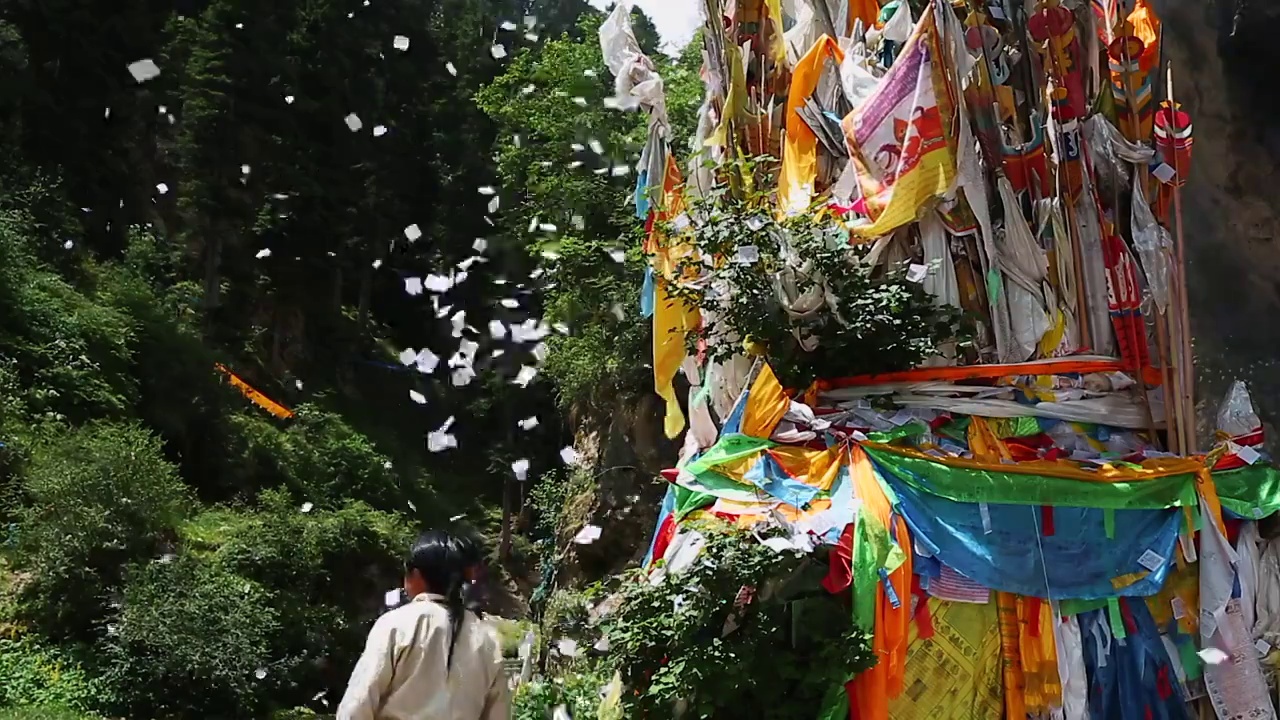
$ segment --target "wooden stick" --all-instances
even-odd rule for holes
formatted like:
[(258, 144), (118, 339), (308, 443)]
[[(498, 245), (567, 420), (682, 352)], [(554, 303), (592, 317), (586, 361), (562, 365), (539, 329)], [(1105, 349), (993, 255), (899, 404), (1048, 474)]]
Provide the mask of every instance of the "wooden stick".
[[(1188, 441), (1186, 447), (1193, 448), (1197, 446), (1194, 397), (1194, 366), (1192, 354), (1191, 331), (1186, 275), (1186, 262), (1180, 187), (1177, 182), (1173, 184), (1175, 212), (1175, 223), (1178, 283), (1181, 289), (1179, 308), (1179, 318), (1182, 329), (1181, 344), (1182, 361), (1179, 370), (1183, 377), (1181, 402), (1185, 405), (1184, 412), (1189, 425), (1183, 432)], [(1168, 66), (1167, 87), (1172, 138), (1176, 146), (1178, 132), (1171, 61)], [(1170, 154), (1176, 182), (1181, 181), (1182, 177), (1176, 151)]]
[[(1125, 41), (1122, 45), (1122, 73), (1129, 119), (1129, 126), (1134, 142), (1144, 141), (1139, 137), (1141, 127), (1137, 105), (1137, 96), (1133, 89), (1131, 68), (1133, 61), (1129, 51), (1129, 43)], [(1162, 313), (1153, 299), (1152, 307), (1156, 315), (1155, 320), (1162, 386), (1165, 396), (1165, 410), (1166, 432), (1171, 441), (1176, 430), (1172, 418), (1168, 401), (1169, 387), (1165, 356), (1167, 339), (1161, 337), (1164, 319)], [(1147, 413), (1152, 442), (1160, 447), (1147, 387), (1139, 368), (1137, 380), (1142, 391), (1143, 402)], [(1148, 182), (1148, 166), (1144, 163), (1134, 163), (1134, 170), (1141, 187), (1145, 189)], [(1145, 345), (1147, 341), (1146, 334), (1146, 327), (1144, 322), (1139, 340)], [(1116, 198), (1117, 228), (1119, 219), (1119, 187), (1115, 191)], [(1112, 39), (1114, 24), (1109, 24), (1107, 36)], [(1112, 91), (1109, 77), (1107, 83), (1107, 92)], [(1107, 23), (1112, 23), (1108, 9)]]
[(1170, 402), (1173, 396), (1172, 377), (1170, 372), (1168, 328), (1168, 322), (1164, 313), (1156, 306), (1156, 328), (1157, 350), (1159, 355), (1162, 389), (1165, 400), (1165, 413), (1167, 442), (1170, 450), (1176, 454), (1182, 454), (1180, 438), (1178, 434), (1179, 423), (1175, 421), (1175, 417), (1180, 417), (1181, 413), (1175, 411), (1180, 404)]

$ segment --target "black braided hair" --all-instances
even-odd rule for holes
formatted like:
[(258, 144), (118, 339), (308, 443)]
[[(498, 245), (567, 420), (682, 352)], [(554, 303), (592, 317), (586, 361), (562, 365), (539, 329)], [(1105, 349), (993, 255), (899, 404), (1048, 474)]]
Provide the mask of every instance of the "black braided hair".
[(466, 609), (472, 612), (479, 618), (484, 618), (485, 614), (479, 590), (475, 582), (467, 581), (465, 577), (466, 572), (481, 565), (482, 561), (479, 546), (468, 538), (459, 535), (457, 539), (461, 563), (464, 575), (462, 594)]
[(465, 608), (462, 594), (464, 565), (457, 540), (444, 531), (432, 530), (421, 534), (411, 548), (407, 565), (409, 570), (416, 570), (422, 577), (431, 592), (442, 594), (445, 598), (451, 629), (447, 668), (451, 669), (454, 650), (465, 613)]

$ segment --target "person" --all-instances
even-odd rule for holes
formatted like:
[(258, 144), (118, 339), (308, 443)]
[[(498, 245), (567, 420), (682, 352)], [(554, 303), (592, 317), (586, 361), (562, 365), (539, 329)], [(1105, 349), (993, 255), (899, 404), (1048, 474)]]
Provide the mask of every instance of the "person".
[(465, 568), (462, 550), (457, 540), (438, 530), (423, 533), (412, 546), (404, 577), (404, 588), (411, 601), (383, 615), (375, 624), (337, 712), (337, 720), (506, 720), (509, 716), (508, 684), (503, 665), (502, 646), (493, 627), (465, 607), (462, 592)]

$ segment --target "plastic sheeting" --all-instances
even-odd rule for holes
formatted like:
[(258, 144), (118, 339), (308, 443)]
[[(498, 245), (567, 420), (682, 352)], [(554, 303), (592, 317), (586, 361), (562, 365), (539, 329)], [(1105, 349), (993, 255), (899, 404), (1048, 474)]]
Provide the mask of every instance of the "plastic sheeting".
[(1007, 178), (1000, 176), (997, 181), (1004, 217), (1003, 232), (997, 234), (999, 250), (998, 263), (1007, 280), (1005, 287), (1007, 292), (1013, 332), (1013, 344), (1001, 359), (1006, 362), (1020, 362), (1031, 358), (1050, 324), (1044, 300), (1043, 286), (1047, 277), (1047, 262), (1023, 216), (1015, 193)]

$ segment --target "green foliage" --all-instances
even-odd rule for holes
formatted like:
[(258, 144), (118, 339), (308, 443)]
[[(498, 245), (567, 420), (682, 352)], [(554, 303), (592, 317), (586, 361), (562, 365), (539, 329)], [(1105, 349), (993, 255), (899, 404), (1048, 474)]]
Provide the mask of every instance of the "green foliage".
[(513, 720), (552, 720), (555, 708), (563, 705), (573, 718), (580, 720), (593, 720), (598, 717), (598, 711), (601, 704), (601, 691), (609, 682), (611, 673), (606, 673), (600, 666), (579, 668), (553, 679), (536, 680), (520, 686), (513, 700), (512, 714)]
[[(685, 703), (696, 718), (811, 718), (816, 715), (826, 692), (873, 663), (869, 636), (853, 627), (848, 611), (817, 587), (822, 569), (807, 559), (775, 553), (747, 533), (718, 524), (699, 527), (707, 539), (706, 548), (692, 566), (655, 584), (639, 570), (623, 580), (619, 609), (607, 616), (602, 627), (611, 647), (608, 658), (621, 672), (625, 684), (639, 693), (631, 697), (633, 717), (668, 718), (677, 704)], [(798, 622), (795, 615), (803, 605), (817, 606), (818, 618)], [(808, 634), (794, 630), (812, 621), (814, 630)], [(741, 608), (736, 600), (750, 598)]]
[[(92, 677), (77, 661), (61, 650), (39, 641), (36, 637), (28, 635), (15, 638), (0, 638), (0, 707), (9, 706), (25, 707), (24, 714), (14, 716), (30, 718), (43, 717), (80, 719), (90, 709), (98, 706), (108, 690), (103, 682)], [(36, 710), (30, 706), (40, 706), (58, 709)], [(0, 719), (7, 716), (0, 710)]]
[[(688, 279), (672, 292), (701, 307), (705, 324), (688, 338), (691, 346), (706, 340), (711, 360), (726, 360), (744, 349), (764, 354), (785, 385), (803, 388), (815, 379), (881, 372), (915, 366), (937, 351), (941, 344), (962, 337), (961, 312), (950, 306), (937, 306), (921, 284), (907, 281), (905, 267), (876, 268), (867, 260), (867, 245), (850, 246), (850, 232), (825, 212), (798, 215), (780, 222), (775, 218), (769, 193), (721, 185), (691, 205), (687, 232), (672, 225), (669, 232), (688, 240), (692, 253), (679, 262)], [(730, 171), (755, 181), (755, 187), (772, 187), (775, 183), (765, 172), (768, 158), (737, 164)], [(816, 299), (813, 308), (803, 304)]]
[(120, 710), (131, 717), (205, 716), (251, 716), (263, 707), (267, 692), (280, 681), (272, 677), (278, 660), (271, 655), (271, 639), (280, 629), (280, 618), (267, 589), (221, 567), (187, 554), (170, 561), (135, 565), (124, 593), (120, 613), (106, 646), (111, 680), (118, 689)]
[(176, 538), (176, 528), (189, 509), (189, 495), (154, 435), (137, 425), (100, 422), (50, 436), (35, 446), (24, 480), (28, 503), (21, 511), (16, 568), (34, 573), (25, 590), (25, 611), (41, 631), (52, 636), (87, 638), (87, 632), (104, 617), (110, 599), (120, 588), (126, 565), (155, 558)]

